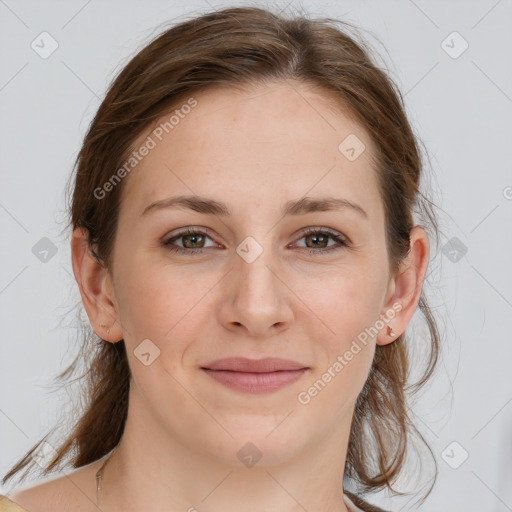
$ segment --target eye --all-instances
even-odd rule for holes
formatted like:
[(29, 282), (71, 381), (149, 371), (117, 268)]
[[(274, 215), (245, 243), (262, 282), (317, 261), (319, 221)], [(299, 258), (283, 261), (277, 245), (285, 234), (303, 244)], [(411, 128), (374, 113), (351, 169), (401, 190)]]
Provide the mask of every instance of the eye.
[[(340, 233), (324, 228), (314, 228), (302, 233), (301, 240), (305, 239), (307, 243), (313, 244), (311, 249), (311, 245), (306, 252), (313, 255), (324, 255), (340, 249), (349, 245)], [(336, 241), (335, 245), (328, 246), (329, 239)]]
[[(202, 253), (204, 248), (205, 239), (210, 238), (205, 231), (202, 231), (196, 228), (188, 228), (178, 233), (174, 236), (163, 243), (163, 245), (173, 252), (191, 254)], [(177, 246), (173, 243), (178, 239), (183, 239), (183, 247)]]
[[(341, 234), (326, 228), (315, 228), (302, 233), (300, 240), (305, 239), (307, 244), (312, 243), (312, 247), (306, 247), (308, 254), (315, 255), (320, 255), (341, 249), (342, 248), (348, 246), (348, 244)], [(206, 232), (197, 228), (189, 227), (162, 243), (164, 247), (173, 252), (190, 255), (202, 253), (207, 246), (205, 246), (205, 239), (212, 239)], [(175, 242), (180, 239), (183, 239), (182, 246), (176, 245)], [(330, 246), (328, 244), (330, 240), (334, 240), (336, 243)]]

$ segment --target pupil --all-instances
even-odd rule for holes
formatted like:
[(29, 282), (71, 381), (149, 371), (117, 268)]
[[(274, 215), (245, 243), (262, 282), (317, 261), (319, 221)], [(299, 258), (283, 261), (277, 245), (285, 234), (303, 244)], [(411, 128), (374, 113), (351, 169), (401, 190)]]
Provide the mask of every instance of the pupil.
[[(185, 237), (185, 240), (189, 239), (193, 239), (192, 244), (193, 245), (198, 242), (197, 241), (198, 238), (202, 238), (202, 235), (187, 235), (187, 237)], [(188, 247), (189, 244), (184, 244)]]
[(311, 235), (308, 237), (315, 241), (314, 244), (317, 245), (319, 245), (315, 242), (318, 242), (318, 239), (323, 239), (327, 238), (323, 235)]

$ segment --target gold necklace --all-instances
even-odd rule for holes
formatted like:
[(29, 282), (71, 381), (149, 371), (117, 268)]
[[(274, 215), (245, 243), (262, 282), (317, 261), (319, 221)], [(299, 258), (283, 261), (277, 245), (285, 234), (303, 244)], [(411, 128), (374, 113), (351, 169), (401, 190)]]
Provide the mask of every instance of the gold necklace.
[(111, 452), (110, 454), (102, 465), (96, 473), (96, 506), (99, 510), (99, 505), (102, 485), (104, 472), (106, 466), (111, 457), (117, 448), (118, 444)]

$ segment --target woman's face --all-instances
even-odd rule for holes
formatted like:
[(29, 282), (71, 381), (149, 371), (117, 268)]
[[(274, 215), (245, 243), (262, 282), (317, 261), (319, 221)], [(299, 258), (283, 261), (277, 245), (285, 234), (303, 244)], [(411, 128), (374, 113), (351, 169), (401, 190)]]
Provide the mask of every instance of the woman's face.
[[(164, 431), (183, 446), (239, 463), (246, 452), (260, 453), (270, 465), (329, 439), (330, 445), (346, 442), (355, 401), (367, 378), (375, 348), (375, 324), (383, 340), (386, 329), (378, 319), (392, 309), (395, 287), (386, 250), (384, 209), (371, 159), (375, 149), (366, 131), (329, 105), (328, 97), (296, 82), (254, 87), (244, 92), (219, 87), (193, 96), (195, 106), (181, 109), (166, 128), (157, 125), (137, 139), (136, 149), (145, 145), (148, 149), (126, 178), (113, 253), (113, 275), (107, 279), (119, 330), (125, 341), (133, 379), (129, 413), (141, 417), (148, 432)], [(280, 373), (286, 384), (278, 386), (276, 373), (268, 374), (267, 386), (251, 375), (207, 370), (215, 360), (226, 358), (262, 359), (271, 357), (291, 360), (307, 370)], [(190, 199), (170, 206), (165, 203), (181, 195)], [(331, 208), (320, 207), (325, 199), (340, 201)], [(160, 120), (169, 121), (172, 112)]]

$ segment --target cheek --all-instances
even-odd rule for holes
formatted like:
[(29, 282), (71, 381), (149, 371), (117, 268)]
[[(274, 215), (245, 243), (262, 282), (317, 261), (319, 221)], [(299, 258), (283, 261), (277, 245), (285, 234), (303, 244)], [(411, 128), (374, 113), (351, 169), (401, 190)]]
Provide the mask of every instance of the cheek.
[(125, 343), (133, 349), (144, 339), (148, 338), (154, 341), (161, 350), (171, 350), (175, 352), (179, 349), (179, 339), (193, 339), (193, 334), (200, 322), (197, 316), (201, 308), (202, 301), (206, 299), (205, 294), (215, 283), (213, 277), (186, 274), (181, 268), (168, 265), (159, 266), (135, 261), (131, 264), (125, 264), (118, 274), (118, 283), (116, 287), (116, 296), (118, 303), (118, 311), (125, 333)]
[[(147, 400), (152, 400), (157, 407), (160, 399), (172, 392), (175, 397), (180, 396), (180, 387), (172, 376), (175, 375), (181, 382), (181, 361), (188, 346), (199, 337), (197, 332), (200, 327), (201, 318), (197, 316), (201, 308), (196, 306), (204, 292), (200, 284), (194, 281), (188, 286), (185, 279), (179, 277), (177, 270), (166, 266), (165, 271), (138, 271), (126, 268), (126, 274), (119, 273), (119, 312), (125, 335), (125, 342), (130, 367), (138, 387)], [(144, 356), (149, 354), (144, 362)], [(181, 397), (184, 402), (186, 397)]]
[(377, 333), (386, 285), (386, 274), (377, 267), (356, 272), (351, 269), (338, 273), (336, 278), (325, 281), (310, 296), (309, 304), (327, 328), (322, 330), (325, 336), (317, 337), (325, 352), (319, 370), (322, 375), (326, 371), (325, 381), (332, 382), (331, 389), (335, 388), (354, 391), (354, 400), (364, 384), (372, 363), (375, 346), (375, 337)]
[(373, 325), (378, 318), (381, 311), (386, 290), (386, 277), (385, 270), (380, 266), (360, 265), (358, 269), (354, 266), (334, 270), (318, 280), (311, 292), (306, 297), (311, 309), (319, 312), (318, 316), (324, 320), (334, 337), (343, 340), (355, 336), (362, 330)]
[(322, 295), (316, 295), (310, 299), (314, 305), (311, 309), (319, 312), (319, 316), (327, 328), (310, 335), (317, 348), (318, 364), (314, 372), (299, 391), (297, 401), (309, 413), (315, 412), (313, 416), (325, 416), (328, 410), (333, 422), (339, 421), (336, 412), (345, 411), (354, 404), (368, 377), (375, 351), (375, 332), (372, 328), (379, 318), (381, 304), (379, 300), (381, 291), (378, 286), (379, 280), (355, 278), (340, 278), (329, 284), (329, 292)]

